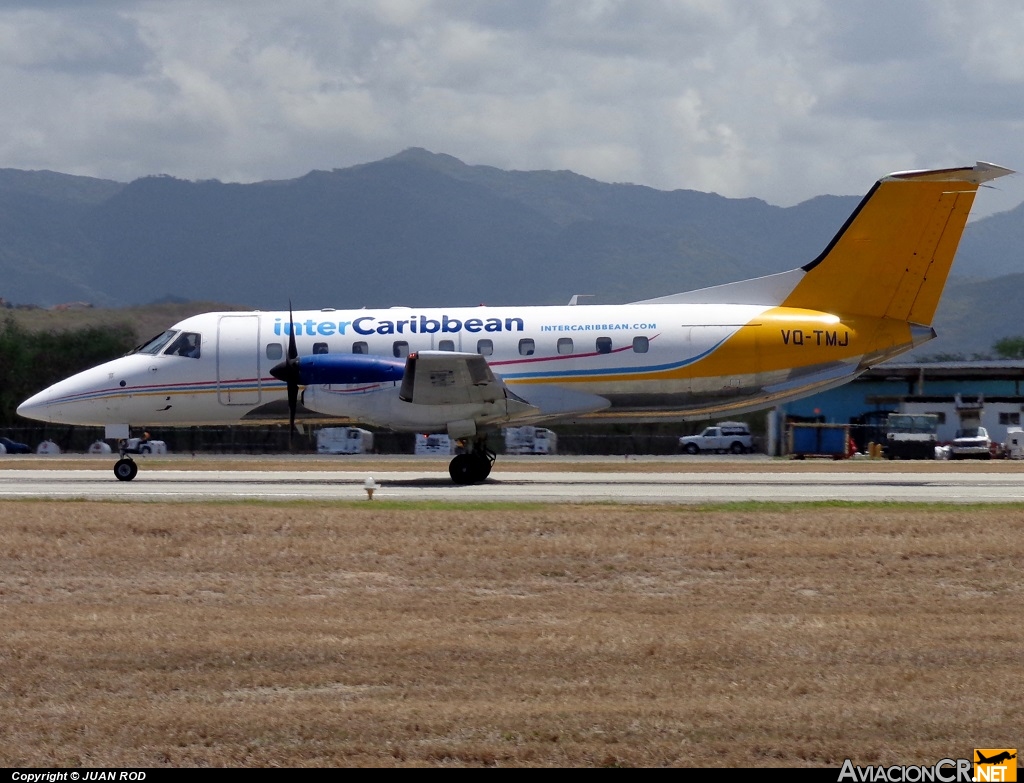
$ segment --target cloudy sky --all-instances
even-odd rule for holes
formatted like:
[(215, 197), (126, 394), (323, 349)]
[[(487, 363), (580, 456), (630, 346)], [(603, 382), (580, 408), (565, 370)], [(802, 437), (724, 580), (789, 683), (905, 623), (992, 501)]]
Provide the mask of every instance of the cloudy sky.
[[(701, 190), (789, 205), (822, 193), (861, 194), (880, 176), (893, 170), (970, 164), (979, 158), (1024, 171), (1024, 5), (1018, 0), (775, 0), (766, 4), (747, 0), (234, 0), (39, 0), (32, 2), (0, 0), (0, 167), (53, 170), (125, 181), (149, 174), (240, 182), (284, 178), (376, 160), (414, 146), (505, 169), (567, 169), (604, 181)], [(1001, 180), (977, 201), (983, 213), (1007, 210), (1024, 201), (1024, 174)]]

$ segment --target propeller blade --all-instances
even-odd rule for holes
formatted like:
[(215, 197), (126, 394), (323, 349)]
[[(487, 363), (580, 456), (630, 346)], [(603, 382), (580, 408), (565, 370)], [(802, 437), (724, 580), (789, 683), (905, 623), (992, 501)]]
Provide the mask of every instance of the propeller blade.
[(290, 450), (292, 446), (292, 439), (295, 427), (295, 422), (297, 406), (298, 392), (298, 388), (296, 384), (290, 383), (288, 385), (289, 423), (289, 432), (288, 437)]
[(288, 440), (289, 450), (291, 450), (299, 394), (300, 368), (293, 319), (292, 304), (289, 300), (289, 320), (288, 329), (289, 337), (287, 358), (271, 369), (269, 374), (287, 384), (287, 394), (289, 409), (289, 427)]
[(292, 303), (289, 299), (289, 330), (288, 363), (290, 370), (287, 387), (289, 410), (289, 450), (292, 450), (292, 439), (295, 427), (295, 420), (297, 407), (299, 371), (298, 360), (298, 354), (293, 316)]
[(289, 299), (289, 334), (288, 357), (289, 362), (293, 362), (297, 359), (298, 355), (293, 318), (292, 302)]

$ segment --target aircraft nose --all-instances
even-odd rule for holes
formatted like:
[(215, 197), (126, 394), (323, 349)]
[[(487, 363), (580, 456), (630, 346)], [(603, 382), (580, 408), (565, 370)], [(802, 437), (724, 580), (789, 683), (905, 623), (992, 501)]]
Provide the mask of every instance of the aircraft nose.
[(50, 402), (50, 396), (47, 389), (31, 397), (20, 404), (17, 408), (17, 414), (25, 418), (43, 421), (50, 421), (50, 414), (49, 410)]

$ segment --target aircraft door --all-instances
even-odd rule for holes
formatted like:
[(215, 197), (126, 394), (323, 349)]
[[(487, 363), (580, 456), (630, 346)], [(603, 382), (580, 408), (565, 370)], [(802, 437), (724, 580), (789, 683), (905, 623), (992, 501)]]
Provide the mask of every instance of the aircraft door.
[(259, 343), (259, 315), (224, 315), (219, 319), (217, 341), (217, 385), (218, 401), (224, 405), (257, 405), (261, 399), (261, 381)]

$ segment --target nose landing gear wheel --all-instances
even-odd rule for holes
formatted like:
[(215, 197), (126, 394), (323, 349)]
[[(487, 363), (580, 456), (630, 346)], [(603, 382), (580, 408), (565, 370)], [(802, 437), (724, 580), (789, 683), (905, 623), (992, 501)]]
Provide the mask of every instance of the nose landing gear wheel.
[(115, 463), (114, 469), (114, 473), (117, 479), (121, 481), (130, 481), (134, 479), (138, 472), (138, 467), (136, 463), (129, 458), (122, 458)]

